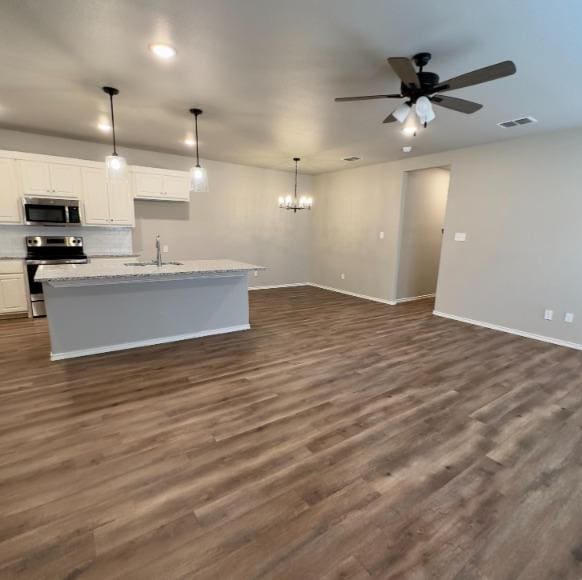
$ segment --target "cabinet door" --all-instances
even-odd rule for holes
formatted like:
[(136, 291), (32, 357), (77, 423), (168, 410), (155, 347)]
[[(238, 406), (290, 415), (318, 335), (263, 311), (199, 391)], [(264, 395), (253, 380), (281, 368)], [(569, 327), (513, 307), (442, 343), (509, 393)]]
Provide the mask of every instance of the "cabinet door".
[(134, 205), (129, 181), (121, 181), (119, 182), (108, 182), (108, 188), (109, 210), (109, 223), (115, 225), (125, 225), (134, 226)]
[(24, 195), (31, 196), (53, 196), (55, 192), (52, 192), (50, 177), (49, 164), (44, 162), (28, 161), (20, 161), (20, 168)]
[(134, 172), (135, 194), (135, 198), (156, 199), (164, 199), (163, 190), (164, 192), (163, 183), (163, 176), (162, 174)]
[(0, 313), (21, 312), (27, 311), (27, 301), (25, 284), (23, 275), (2, 275), (0, 278)]
[(5, 223), (21, 223), (21, 203), (17, 185), (15, 170), (15, 162), (11, 159), (0, 159), (0, 222)]
[(166, 175), (164, 178), (164, 186), (163, 190), (166, 197), (171, 199), (189, 201), (190, 197), (189, 188), (189, 179), (185, 176), (172, 176)]
[(104, 169), (90, 168), (82, 168), (83, 198), (84, 215), (83, 223), (90, 225), (106, 225), (109, 221), (109, 211), (108, 194)]
[(79, 198), (80, 180), (80, 168), (76, 166), (72, 166), (59, 164), (49, 164), (51, 183), (51, 190), (55, 196), (69, 198)]

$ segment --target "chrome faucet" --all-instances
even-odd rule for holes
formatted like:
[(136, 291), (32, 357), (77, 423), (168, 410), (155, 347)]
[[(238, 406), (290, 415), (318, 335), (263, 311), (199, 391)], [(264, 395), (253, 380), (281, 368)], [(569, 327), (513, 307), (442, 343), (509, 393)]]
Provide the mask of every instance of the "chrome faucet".
[(156, 237), (156, 243), (155, 241), (156, 251), (156, 263), (157, 267), (161, 267), (163, 265), (160, 238), (159, 233)]

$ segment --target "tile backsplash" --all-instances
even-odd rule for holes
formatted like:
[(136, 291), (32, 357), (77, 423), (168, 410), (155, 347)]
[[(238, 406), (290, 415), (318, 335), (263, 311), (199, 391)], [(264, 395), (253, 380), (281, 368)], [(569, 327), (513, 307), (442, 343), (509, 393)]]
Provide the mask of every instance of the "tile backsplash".
[(25, 237), (33, 235), (54, 235), (58, 236), (69, 235), (82, 236), (84, 240), (85, 253), (89, 256), (104, 255), (127, 255), (133, 252), (132, 233), (132, 228), (65, 227), (28, 226), (18, 225), (0, 225), (0, 257), (24, 257), (26, 253), (25, 242)]

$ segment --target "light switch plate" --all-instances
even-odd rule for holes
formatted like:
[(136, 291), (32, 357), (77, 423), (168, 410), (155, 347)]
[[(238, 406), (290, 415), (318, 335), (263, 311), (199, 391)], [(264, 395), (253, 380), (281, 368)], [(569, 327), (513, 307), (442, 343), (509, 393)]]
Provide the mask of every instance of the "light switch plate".
[(168, 253), (169, 251), (169, 249), (168, 245), (163, 245), (162, 249), (163, 253)]
[(454, 240), (459, 242), (463, 242), (467, 240), (466, 239), (467, 234), (465, 233), (460, 232), (456, 232), (454, 236)]
[(259, 272), (255, 270), (254, 273), (254, 277), (258, 277), (259, 273)]
[(379, 239), (384, 239), (384, 233), (385, 232), (381, 231), (379, 233)]
[(340, 277), (343, 281), (345, 278), (345, 274), (343, 273), (341, 273)]
[(553, 320), (553, 317), (554, 311), (549, 309), (546, 309), (544, 313), (544, 319), (549, 321)]

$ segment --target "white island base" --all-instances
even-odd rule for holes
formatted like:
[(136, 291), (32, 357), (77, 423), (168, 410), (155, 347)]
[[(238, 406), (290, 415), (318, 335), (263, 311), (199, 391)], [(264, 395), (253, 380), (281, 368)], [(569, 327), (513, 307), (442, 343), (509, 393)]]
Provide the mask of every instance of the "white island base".
[[(247, 271), (261, 267), (244, 264), (245, 270), (186, 273), (174, 272), (136, 272), (140, 267), (132, 267), (127, 276), (92, 276), (90, 271), (85, 272), (88, 277), (81, 277), (55, 279), (55, 265), (36, 278), (43, 280), (43, 284), (51, 344), (51, 360), (72, 358), (249, 329), (248, 286)], [(92, 267), (88, 265), (75, 268), (75, 275)]]

